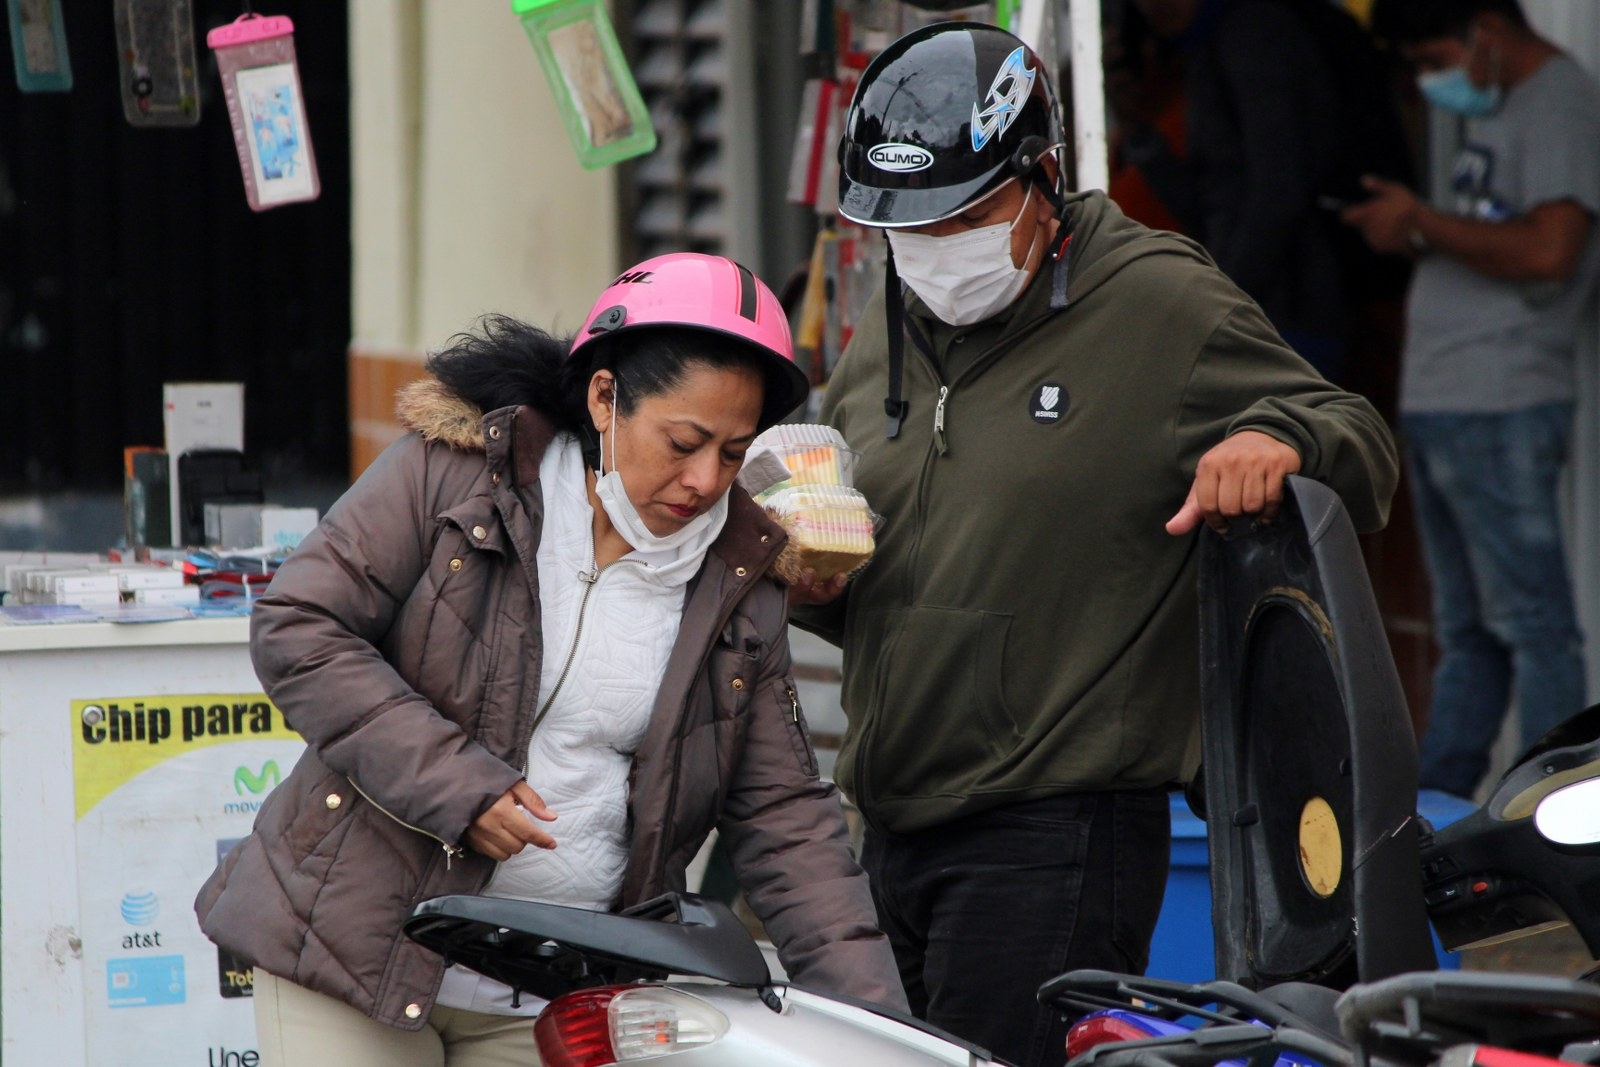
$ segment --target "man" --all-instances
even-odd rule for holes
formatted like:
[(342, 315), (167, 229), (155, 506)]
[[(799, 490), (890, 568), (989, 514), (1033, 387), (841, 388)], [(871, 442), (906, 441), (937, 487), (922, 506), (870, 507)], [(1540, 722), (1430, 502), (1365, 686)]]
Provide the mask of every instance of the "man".
[(1328, 0), (1132, 0), (1132, 8), (1181, 56), (1184, 66), (1188, 153), (1180, 160), (1154, 130), (1135, 121), (1121, 142), (1122, 156), (1137, 165), (1157, 194), (1187, 225), (1183, 231), (1199, 238), (1220, 268), (1261, 306), (1283, 337), (1324, 375), (1338, 381), (1344, 369), (1350, 320), (1357, 297), (1400, 287), (1372, 268), (1376, 258), (1345, 230), (1328, 204), (1357, 197), (1363, 170), (1410, 181), (1409, 157), (1384, 64), (1356, 20)]
[(1573, 352), (1577, 333), (1593, 321), (1586, 313), (1598, 266), (1594, 220), (1600, 201), (1600, 90), (1575, 62), (1530, 28), (1516, 0), (1405, 0), (1378, 13), (1419, 70), (1419, 87), (1432, 105), (1466, 117), (1465, 141), (1453, 171), (1454, 204), (1431, 208), (1404, 186), (1369, 179), (1370, 198), (1344, 215), (1378, 251), (1417, 256), (1403, 357), (1400, 408), (1419, 529), (1432, 584), (1435, 637), (1441, 652), (1420, 757), (1420, 785), (1469, 797), (1477, 788), (1514, 691), (1525, 744), (1582, 708), (1586, 699), (1581, 643), (1561, 538), (1556, 486), (1571, 442), (1574, 403)]
[(1099, 192), (1061, 196), (1059, 111), (1044, 66), (1016, 37), (966, 21), (920, 28), (890, 45), (865, 71), (845, 123), (840, 200), (846, 218), (888, 230), (891, 268), (829, 383), (822, 414), (861, 453), (855, 482), (884, 519), (875, 558), (850, 586), (816, 584), (791, 590), (792, 618), (844, 647), (843, 704), (849, 720), (835, 775), (867, 820), (863, 858), (914, 1012), (1021, 1065), (1060, 1063), (1065, 1024), (1035, 1002), (1039, 983), (1073, 966), (1142, 971), (1163, 897), (1169, 851), (1169, 788), (1192, 771), (1197, 742), (1196, 527), (1276, 511), (1285, 475), (1297, 471), (1336, 486), (1361, 529), (1382, 525), (1396, 474), (1391, 436), (1369, 403), (1330, 387), (1279, 339), (1260, 311), (1189, 240), (1132, 224)]

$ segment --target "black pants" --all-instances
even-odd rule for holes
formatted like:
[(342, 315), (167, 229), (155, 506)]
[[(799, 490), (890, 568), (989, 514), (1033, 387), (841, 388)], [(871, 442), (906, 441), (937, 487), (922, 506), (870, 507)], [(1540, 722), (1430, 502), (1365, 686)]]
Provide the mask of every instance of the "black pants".
[(861, 862), (869, 875), (881, 927), (891, 941), (912, 1011), (931, 1024), (981, 1046), (1020, 1067), (1058, 1067), (1065, 1062), (1066, 1021), (1036, 1001), (1038, 986), (1072, 968), (1093, 968), (1143, 974), (1164, 893), (1170, 852), (1170, 810), (1165, 790), (1064, 795), (992, 809), (911, 835), (866, 831)]

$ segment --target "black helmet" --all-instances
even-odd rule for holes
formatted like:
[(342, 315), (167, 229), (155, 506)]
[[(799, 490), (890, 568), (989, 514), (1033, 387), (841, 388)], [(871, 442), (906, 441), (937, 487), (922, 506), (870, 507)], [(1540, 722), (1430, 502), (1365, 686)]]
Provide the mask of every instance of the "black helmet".
[[(1049, 72), (1031, 49), (1018, 38), (997, 27), (971, 22), (943, 22), (916, 29), (887, 46), (866, 68), (851, 102), (840, 147), (839, 213), (854, 222), (875, 227), (917, 226), (951, 217), (1007, 180), (1031, 169), (1039, 154), (1063, 144), (1062, 126)], [(1042, 138), (1029, 146), (1031, 157), (1019, 166), (1013, 159), (1025, 138)]]

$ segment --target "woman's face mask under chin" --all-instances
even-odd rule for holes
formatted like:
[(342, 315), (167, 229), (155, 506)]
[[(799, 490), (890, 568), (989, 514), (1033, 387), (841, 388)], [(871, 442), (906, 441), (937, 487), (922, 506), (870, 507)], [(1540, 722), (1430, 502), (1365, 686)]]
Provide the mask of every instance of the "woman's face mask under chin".
[[(980, 322), (1003, 311), (1017, 299), (1033, 275), (1027, 265), (1032, 258), (1042, 228), (1036, 218), (1028, 220), (1033, 190), (1029, 184), (1016, 217), (1011, 220), (938, 237), (902, 230), (887, 231), (898, 274), (936, 317), (949, 325), (962, 326)], [(1014, 231), (1026, 219), (1034, 228), (1021, 268), (1013, 260)]]
[(634, 549), (647, 551), (673, 547), (691, 537), (713, 511), (726, 509), (726, 496), (755, 432), (764, 399), (763, 383), (758, 373), (741, 367), (720, 368), (694, 362), (687, 367), (678, 386), (638, 401), (630, 414), (611, 418), (601, 437), (602, 466), (594, 488), (613, 526)]

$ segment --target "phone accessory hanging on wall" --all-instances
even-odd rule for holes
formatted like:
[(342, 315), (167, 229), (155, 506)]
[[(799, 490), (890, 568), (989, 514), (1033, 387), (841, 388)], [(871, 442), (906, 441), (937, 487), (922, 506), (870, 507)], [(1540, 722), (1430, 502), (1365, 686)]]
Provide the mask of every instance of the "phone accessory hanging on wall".
[(114, 13), (125, 120), (137, 127), (193, 126), (200, 120), (200, 103), (191, 0), (115, 0)]
[(233, 22), (209, 31), (206, 43), (215, 53), (250, 208), (258, 211), (288, 203), (316, 199), (321, 190), (306, 117), (293, 40), (293, 24), (288, 17), (247, 13)]
[(658, 143), (651, 120), (601, 0), (512, 0), (513, 12), (519, 15), (559, 106), (563, 122), (583, 167), (594, 169), (651, 151)]
[(22, 92), (66, 92), (72, 88), (73, 81), (60, 0), (7, 0), (11, 42), (17, 83)]

